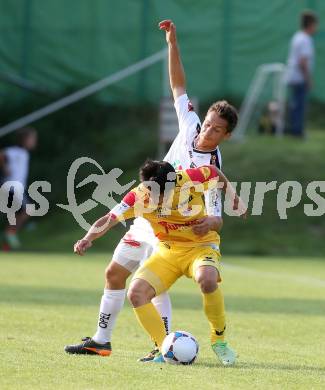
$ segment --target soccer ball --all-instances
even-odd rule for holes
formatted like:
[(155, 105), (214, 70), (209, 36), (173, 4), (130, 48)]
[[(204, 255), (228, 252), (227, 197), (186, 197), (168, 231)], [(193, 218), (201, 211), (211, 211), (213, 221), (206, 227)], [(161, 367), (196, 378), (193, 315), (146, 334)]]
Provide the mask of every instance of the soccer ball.
[(170, 364), (179, 364), (188, 365), (193, 363), (198, 355), (199, 347), (198, 343), (192, 334), (184, 331), (176, 331), (169, 334), (164, 340), (161, 349), (162, 354), (165, 361)]

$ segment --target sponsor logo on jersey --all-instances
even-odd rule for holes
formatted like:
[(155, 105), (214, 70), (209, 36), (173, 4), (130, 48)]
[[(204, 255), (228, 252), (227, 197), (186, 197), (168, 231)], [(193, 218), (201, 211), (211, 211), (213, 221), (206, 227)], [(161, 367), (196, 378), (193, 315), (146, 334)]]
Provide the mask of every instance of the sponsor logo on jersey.
[(192, 212), (192, 207), (189, 207), (185, 210), (181, 210), (181, 214), (184, 216), (192, 216), (193, 210)]
[(197, 219), (192, 221), (188, 221), (182, 224), (180, 223), (170, 223), (166, 221), (159, 221), (158, 224), (164, 227), (167, 234), (170, 232), (168, 231), (182, 230), (187, 229), (192, 226), (198, 223)]
[(170, 216), (171, 212), (171, 210), (175, 210), (178, 208), (176, 207), (171, 208), (163, 207), (158, 207), (157, 210), (157, 217), (159, 218), (163, 218), (169, 216)]
[(166, 207), (158, 206), (157, 209), (157, 217), (160, 218), (165, 218), (170, 216), (171, 215), (171, 211), (175, 211), (183, 208), (186, 206), (188, 206), (187, 208), (187, 212), (188, 211), (192, 210), (192, 208), (193, 207), (187, 205), (194, 199), (193, 195), (190, 195), (188, 199), (184, 200), (183, 202), (179, 202), (176, 206), (172, 207)]

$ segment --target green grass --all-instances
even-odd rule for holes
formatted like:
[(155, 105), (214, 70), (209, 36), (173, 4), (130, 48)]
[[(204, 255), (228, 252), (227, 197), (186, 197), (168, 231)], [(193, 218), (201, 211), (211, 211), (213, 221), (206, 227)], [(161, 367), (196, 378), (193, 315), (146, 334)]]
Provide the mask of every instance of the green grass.
[(1, 343), (0, 376), (0, 389), (7, 389), (228, 389), (320, 389), (325, 387), (325, 335), (325, 263), (323, 259), (311, 258), (224, 258), (223, 287), (226, 298), (228, 325), (228, 338), (239, 354), (237, 366), (223, 369), (217, 362), (209, 347), (207, 322), (202, 312), (200, 294), (193, 282), (184, 278), (177, 282), (171, 292), (173, 304), (173, 329), (183, 329), (191, 332), (198, 338), (200, 345), (199, 360), (192, 366), (146, 365), (138, 363), (136, 359), (151, 348), (150, 342), (136, 321), (130, 306), (126, 305), (119, 318), (113, 340), (113, 355), (108, 358), (85, 356), (67, 356), (62, 347), (67, 343), (77, 342), (82, 336), (92, 335), (95, 329), (96, 319), (103, 283), (103, 270), (111, 255), (90, 253), (84, 258), (68, 255), (20, 253), (16, 254), (1, 254), (0, 261), (1, 273), (0, 296), (0, 339)]

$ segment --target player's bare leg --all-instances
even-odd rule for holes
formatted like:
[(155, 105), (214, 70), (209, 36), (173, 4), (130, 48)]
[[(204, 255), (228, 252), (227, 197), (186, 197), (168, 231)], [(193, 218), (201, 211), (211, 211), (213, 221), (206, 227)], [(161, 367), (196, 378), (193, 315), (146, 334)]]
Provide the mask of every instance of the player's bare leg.
[[(83, 339), (83, 343), (75, 345), (69, 345), (65, 347), (65, 352), (76, 354), (98, 354), (102, 356), (108, 356), (112, 353), (111, 340), (112, 333), (115, 326), (116, 320), (124, 304), (126, 293), (126, 282), (131, 272), (116, 261), (112, 260), (105, 270), (105, 284), (104, 293), (101, 300), (96, 334), (91, 338), (87, 337)], [(170, 318), (171, 306), (170, 299), (167, 293), (163, 293), (153, 301), (162, 319), (166, 329), (164, 334), (168, 333), (167, 326), (170, 322)], [(153, 360), (159, 351), (155, 347), (150, 353), (140, 360), (145, 362)]]
[[(123, 306), (126, 292), (125, 288), (127, 279), (131, 274), (131, 272), (117, 262), (119, 261), (112, 261), (105, 270), (106, 281), (105, 288), (100, 310), (97, 333), (92, 337), (96, 342), (101, 343), (110, 342), (113, 330), (115, 326), (116, 319)], [(163, 320), (166, 334), (168, 334), (168, 325), (170, 324), (171, 310), (171, 305), (169, 296), (166, 292), (156, 297), (153, 297), (152, 302)], [(155, 345), (155, 348), (144, 357), (138, 360), (145, 362), (153, 360), (159, 351)], [(103, 320), (108, 317), (109, 319), (107, 328), (103, 328), (104, 325)], [(116, 305), (113, 301), (117, 299), (121, 301), (122, 295), (123, 293), (123, 301)], [(105, 300), (105, 294), (109, 297)], [(103, 304), (103, 300), (108, 301)]]
[(104, 293), (102, 297), (101, 302), (97, 327), (97, 331), (92, 339), (98, 343), (103, 344), (111, 341), (111, 337), (117, 317), (123, 306), (125, 301), (126, 291), (126, 282), (131, 273), (130, 271), (121, 265), (114, 261), (112, 261), (107, 267), (105, 271), (105, 284)]
[(222, 292), (217, 282), (219, 278), (217, 269), (211, 266), (199, 266), (195, 273), (195, 281), (199, 284), (203, 297), (203, 304), (204, 310), (209, 322), (211, 330), (211, 347), (221, 363), (225, 366), (231, 365), (235, 363), (236, 355), (234, 351), (230, 348), (224, 338), (224, 333), (226, 328), (225, 321), (225, 317), (224, 300)]
[(5, 233), (5, 237), (6, 241), (11, 249), (19, 249), (21, 245), (20, 241), (17, 234), (21, 229), (26, 222), (30, 217), (27, 214), (25, 210), (23, 210), (16, 214), (16, 224), (14, 225), (10, 225), (6, 228)]
[(105, 284), (104, 293), (101, 300), (97, 330), (95, 334), (92, 338), (88, 337), (84, 338), (83, 343), (76, 345), (70, 345), (65, 347), (66, 352), (74, 354), (97, 354), (103, 356), (109, 356), (112, 350), (111, 345), (111, 337), (118, 315), (124, 304), (126, 292), (125, 288), (127, 279), (131, 274), (131, 272), (113, 260), (105, 270)]

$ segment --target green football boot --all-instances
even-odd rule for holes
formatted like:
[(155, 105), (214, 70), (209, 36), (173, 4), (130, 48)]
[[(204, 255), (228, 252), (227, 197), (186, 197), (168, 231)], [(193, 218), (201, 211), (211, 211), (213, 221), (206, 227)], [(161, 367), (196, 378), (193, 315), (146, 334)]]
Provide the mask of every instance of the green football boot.
[(227, 342), (217, 341), (216, 343), (211, 345), (212, 348), (217, 357), (221, 363), (225, 366), (229, 366), (234, 365), (234, 364), (236, 360), (236, 354), (234, 350), (230, 348), (227, 344)]
[(156, 349), (150, 353), (150, 358), (147, 357), (137, 360), (145, 363), (165, 363), (165, 361), (161, 352), (160, 353), (158, 349)]
[(165, 361), (161, 352), (159, 352), (154, 358), (151, 362), (158, 363), (165, 363)]

